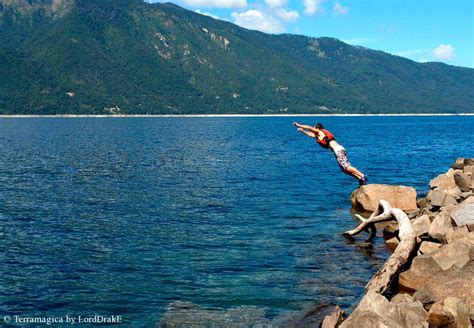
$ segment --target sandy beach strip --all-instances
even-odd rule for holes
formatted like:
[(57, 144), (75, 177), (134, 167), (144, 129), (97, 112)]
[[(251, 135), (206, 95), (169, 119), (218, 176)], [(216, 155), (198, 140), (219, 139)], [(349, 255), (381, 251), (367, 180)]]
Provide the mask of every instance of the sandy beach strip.
[(421, 116), (474, 116), (474, 113), (407, 113), (403, 114), (395, 113), (389, 113), (385, 114), (135, 114), (113, 115), (98, 115), (76, 114), (44, 115), (23, 115), (19, 114), (5, 115), (0, 115), (0, 118), (217, 118), (224, 117), (222, 118), (243, 117), (369, 117), (386, 116), (390, 117)]

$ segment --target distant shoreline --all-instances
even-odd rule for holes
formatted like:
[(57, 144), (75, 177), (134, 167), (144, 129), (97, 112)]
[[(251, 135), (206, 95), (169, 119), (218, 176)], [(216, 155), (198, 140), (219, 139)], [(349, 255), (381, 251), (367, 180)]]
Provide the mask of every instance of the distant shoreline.
[(0, 118), (167, 118), (165, 117), (176, 118), (186, 117), (190, 118), (197, 117), (195, 118), (231, 117), (366, 117), (387, 116), (394, 117), (398, 116), (402, 117), (407, 116), (474, 116), (474, 113), (441, 114), (437, 113), (433, 113), (429, 114), (425, 113), (419, 113), (397, 114), (393, 113), (391, 114), (144, 114), (104, 115), (71, 114), (49, 115), (23, 115), (19, 114), (7, 115), (0, 115)]

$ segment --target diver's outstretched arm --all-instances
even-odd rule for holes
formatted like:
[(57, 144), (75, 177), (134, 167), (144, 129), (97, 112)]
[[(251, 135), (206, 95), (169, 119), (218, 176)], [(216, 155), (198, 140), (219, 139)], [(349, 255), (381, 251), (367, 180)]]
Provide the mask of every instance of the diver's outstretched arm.
[(300, 128), (311, 131), (311, 132), (316, 133), (317, 131), (313, 126), (300, 124), (297, 122), (295, 122), (292, 124), (298, 128)]
[(315, 133), (308, 131), (307, 131), (303, 128), (298, 128), (298, 131), (304, 134), (309, 137), (315, 138), (316, 137)]

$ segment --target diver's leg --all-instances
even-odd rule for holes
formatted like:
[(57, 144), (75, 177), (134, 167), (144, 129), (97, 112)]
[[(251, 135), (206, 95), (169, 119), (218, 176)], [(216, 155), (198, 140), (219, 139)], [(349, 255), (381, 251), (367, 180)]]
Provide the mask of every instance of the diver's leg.
[(352, 166), (350, 166), (345, 169), (345, 173), (354, 177), (358, 179), (360, 179), (364, 178), (365, 175), (356, 168)]
[(336, 154), (336, 158), (339, 165), (343, 172), (355, 178), (359, 181), (359, 185), (365, 185), (367, 182), (366, 178), (364, 174), (354, 167), (352, 166), (347, 157), (347, 155), (344, 149), (343, 149)]

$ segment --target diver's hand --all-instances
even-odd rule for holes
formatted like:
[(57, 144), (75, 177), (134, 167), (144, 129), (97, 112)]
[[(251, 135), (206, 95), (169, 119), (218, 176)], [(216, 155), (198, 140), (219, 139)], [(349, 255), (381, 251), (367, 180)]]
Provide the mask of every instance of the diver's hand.
[(296, 127), (299, 127), (301, 125), (297, 122), (293, 122), (292, 124)]
[(305, 130), (301, 128), (298, 128), (297, 131), (302, 132)]

